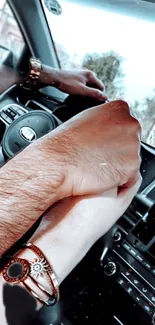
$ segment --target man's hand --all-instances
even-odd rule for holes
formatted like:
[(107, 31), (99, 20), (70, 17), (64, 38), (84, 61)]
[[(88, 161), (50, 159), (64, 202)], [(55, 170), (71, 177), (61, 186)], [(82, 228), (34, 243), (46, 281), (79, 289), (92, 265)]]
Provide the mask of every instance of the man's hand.
[[(74, 95), (79, 95), (88, 97), (93, 98), (99, 101), (104, 102), (107, 98), (103, 91), (104, 91), (104, 86), (102, 82), (97, 78), (96, 74), (90, 71), (86, 70), (65, 70), (55, 69), (48, 66), (43, 65), (41, 74), (40, 79), (40, 87), (50, 86), (49, 85), (57, 88), (63, 92)], [(3, 66), (5, 67), (0, 67), (0, 93), (2, 93), (14, 84), (22, 83), (28, 78), (22, 76), (16, 72), (16, 70)]]
[(109, 189), (121, 186), (129, 187), (136, 182), (139, 176), (140, 158), (139, 154), (140, 142), (140, 127), (136, 119), (130, 116), (128, 105), (122, 101), (116, 101), (90, 109), (81, 113), (49, 134), (35, 142), (19, 154), (0, 169), (0, 204), (1, 208), (0, 217), (1, 221), (0, 234), (0, 254), (4, 253), (15, 241), (19, 239), (46, 210), (54, 203), (66, 197), (101, 193)]
[[(70, 189), (69, 195), (80, 195), (100, 193), (111, 188), (123, 186), (128, 187), (132, 186), (136, 182), (139, 177), (140, 159), (140, 137), (141, 129), (137, 120), (130, 115), (129, 107), (126, 102), (120, 100), (98, 106), (85, 111), (79, 114), (70, 120), (61, 127), (55, 131), (55, 137), (56, 141), (55, 150), (65, 158), (67, 174), (66, 188)], [(47, 134), (47, 142), (49, 136)], [(53, 147), (53, 142), (51, 144)]]
[(74, 95), (79, 95), (88, 97), (93, 98), (100, 101), (104, 101), (108, 98), (107, 97), (103, 91), (104, 91), (104, 87), (103, 83), (99, 80), (95, 73), (92, 72), (87, 70), (59, 70), (44, 66), (41, 77), (41, 82), (45, 85), (49, 85), (53, 86), (57, 88), (63, 92)]

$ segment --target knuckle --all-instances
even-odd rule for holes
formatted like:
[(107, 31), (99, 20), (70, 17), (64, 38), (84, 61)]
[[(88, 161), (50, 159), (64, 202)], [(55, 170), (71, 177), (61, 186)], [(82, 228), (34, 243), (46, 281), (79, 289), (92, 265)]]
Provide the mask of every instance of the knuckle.
[(134, 126), (139, 130), (141, 130), (141, 126), (139, 122), (135, 117), (131, 116), (132, 122), (133, 127)]
[(91, 72), (91, 77), (96, 78), (97, 77), (97, 73), (93, 72)]
[(142, 183), (143, 179), (141, 173), (139, 173), (139, 177), (137, 181), (139, 182), (139, 187)]
[(100, 98), (101, 95), (99, 91), (95, 89), (94, 88), (93, 93), (94, 97), (99, 98)]
[(87, 72), (86, 70), (86, 75), (88, 79), (91, 79), (93, 75), (93, 72), (89, 70)]
[(135, 156), (132, 160), (131, 167), (131, 171), (133, 172), (137, 172), (139, 170), (141, 163), (141, 159), (139, 155), (138, 154), (136, 155)]
[(134, 152), (134, 154), (133, 154), (129, 157), (127, 158), (129, 159), (125, 159), (126, 163), (122, 165), (122, 172), (123, 170), (128, 177), (134, 176), (132, 175), (136, 173), (139, 171), (141, 163), (141, 159), (139, 154), (137, 153), (139, 152)]
[(115, 102), (118, 106), (120, 109), (125, 109), (129, 110), (129, 106), (127, 102), (123, 100), (119, 100), (121, 99), (115, 101)]

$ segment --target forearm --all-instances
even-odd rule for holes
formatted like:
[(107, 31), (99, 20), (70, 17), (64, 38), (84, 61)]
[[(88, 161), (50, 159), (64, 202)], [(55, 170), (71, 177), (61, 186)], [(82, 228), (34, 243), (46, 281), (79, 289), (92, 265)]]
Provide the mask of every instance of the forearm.
[[(65, 195), (67, 196), (65, 165), (61, 156), (57, 151), (54, 144), (54, 139), (52, 135), (48, 135), (48, 140), (44, 139), (33, 144), (27, 148), (4, 166), (0, 169), (0, 217), (1, 221), (0, 228), (0, 255), (6, 251), (11, 245), (23, 235), (44, 212), (55, 202), (61, 199)], [(53, 145), (49, 147), (49, 143), (53, 143)], [(3, 240), (7, 237), (7, 240)]]
[[(59, 285), (83, 258), (93, 244), (94, 242), (92, 236), (87, 234), (86, 238), (86, 229), (83, 230), (83, 222), (77, 229), (74, 225), (74, 221), (76, 220), (75, 225), (79, 217), (84, 220), (85, 218), (85, 208), (83, 212), (82, 211), (83, 204), (79, 204), (79, 198), (68, 198), (58, 203), (45, 214), (43, 219), (39, 228), (32, 238), (31, 238), (30, 242), (37, 246), (42, 251), (55, 272), (57, 280)], [(19, 252), (18, 257), (25, 259), (33, 263), (36, 257), (36, 256), (30, 249), (26, 249), (26, 250)], [(53, 293), (48, 282), (46, 276), (38, 276), (37, 280), (47, 291)], [(40, 296), (46, 301), (48, 298), (35, 287), (34, 288), (31, 281), (27, 280), (26, 279), (26, 283)], [(79, 239), (79, 230), (80, 232), (80, 242)], [(40, 303), (38, 303), (38, 307), (40, 307)]]
[(41, 85), (46, 86), (53, 86), (57, 88), (59, 87), (59, 81), (60, 77), (59, 76), (59, 72), (60, 70), (56, 68), (52, 68), (52, 67), (46, 65), (42, 65), (42, 69), (40, 77), (40, 81)]
[(15, 70), (14, 69), (3, 66), (1, 66), (0, 69), (0, 94), (2, 93), (9, 88), (15, 84), (20, 84), (24, 79), (25, 78), (21, 75)]
[[(81, 214), (81, 218), (83, 217), (81, 213), (82, 209), (76, 211), (76, 202), (79, 200), (75, 199), (67, 199), (65, 203), (61, 202), (57, 204), (47, 213), (45, 215), (39, 228), (31, 240), (32, 243), (41, 249), (52, 266), (55, 272), (59, 285), (63, 280), (84, 256), (89, 248), (89, 239), (84, 238), (84, 234), (81, 234), (81, 246), (79, 242), (79, 232), (73, 232), (72, 225), (72, 214), (77, 218), (79, 213)], [(29, 293), (25, 291), (25, 295), (22, 287), (12, 286), (8, 285), (3, 281), (2, 274), (0, 274), (0, 324), (7, 325), (7, 317), (13, 312), (12, 322), (16, 324), (21, 318), (20, 323), (22, 322), (21, 320), (27, 319), (27, 324), (31, 323), (31, 318), (35, 317), (35, 307), (30, 307), (35, 305)], [(28, 249), (18, 255), (18, 257), (26, 259), (29, 261), (33, 261), (36, 256)], [(49, 291), (49, 286), (47, 286), (47, 282), (43, 276), (41, 284)], [(29, 316), (29, 307), (33, 311), (34, 315)], [(19, 310), (19, 303), (21, 306), (21, 310)], [(38, 302), (37, 307), (41, 306)], [(76, 248), (75, 242), (78, 244)], [(37, 294), (41, 294), (39, 290)]]
[[(9, 88), (15, 84), (22, 84), (27, 77), (18, 71), (12, 68), (7, 67), (5, 66), (1, 66), (0, 69), (0, 93), (3, 93), (5, 90)], [(42, 65), (42, 69), (40, 77), (40, 85), (43, 86), (49, 85), (57, 87), (58, 83), (58, 78), (59, 80), (58, 74), (59, 76), (59, 70), (57, 69), (52, 68), (48, 66)]]

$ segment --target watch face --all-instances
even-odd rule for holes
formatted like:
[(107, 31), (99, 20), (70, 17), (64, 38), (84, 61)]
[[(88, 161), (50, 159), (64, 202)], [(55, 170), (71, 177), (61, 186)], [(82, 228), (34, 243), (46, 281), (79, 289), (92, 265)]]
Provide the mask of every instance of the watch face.
[(62, 13), (62, 9), (60, 5), (57, 0), (44, 0), (44, 2), (49, 11), (56, 15), (60, 15)]

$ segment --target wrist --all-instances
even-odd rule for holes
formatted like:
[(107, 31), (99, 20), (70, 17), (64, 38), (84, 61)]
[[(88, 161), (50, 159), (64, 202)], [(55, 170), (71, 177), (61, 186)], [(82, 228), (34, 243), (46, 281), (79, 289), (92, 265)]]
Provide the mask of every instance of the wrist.
[(59, 82), (60, 77), (59, 76), (59, 69), (49, 67), (49, 66), (44, 65), (43, 64), (42, 69), (40, 77), (40, 83), (44, 85), (45, 87), (45, 85), (50, 86), (48, 85), (53, 86), (57, 87), (57, 86)]
[[(63, 281), (76, 266), (84, 257), (88, 251), (90, 247), (86, 246), (85, 241), (81, 239), (81, 244), (76, 247), (74, 241), (67, 239), (68, 235), (60, 239), (59, 225), (56, 231), (51, 231), (47, 236), (46, 233), (43, 237), (36, 240), (32, 238), (30, 242), (41, 250), (44, 254), (51, 266), (55, 274), (59, 286)], [(26, 250), (17, 257), (19, 257), (27, 260), (30, 262), (34, 262), (34, 255), (30, 250)], [(48, 291), (48, 284), (45, 277), (43, 278), (41, 283)]]
[[(86, 217), (85, 212), (85, 208), (83, 212), (83, 202), (80, 203), (78, 198), (68, 198), (61, 201), (51, 208), (48, 213), (44, 216), (40, 225), (37, 231), (33, 236), (30, 241), (31, 243), (40, 248), (53, 268), (57, 278), (59, 285), (84, 257), (94, 243), (95, 241), (91, 234), (88, 235), (88, 232), (84, 221)], [(80, 235), (80, 241), (79, 238), (79, 233)], [(77, 225), (75, 229), (75, 224)]]

